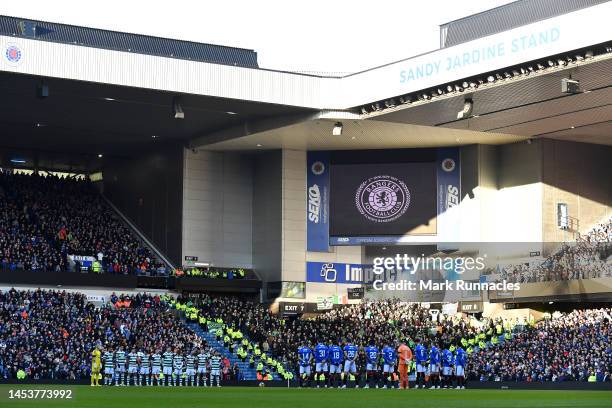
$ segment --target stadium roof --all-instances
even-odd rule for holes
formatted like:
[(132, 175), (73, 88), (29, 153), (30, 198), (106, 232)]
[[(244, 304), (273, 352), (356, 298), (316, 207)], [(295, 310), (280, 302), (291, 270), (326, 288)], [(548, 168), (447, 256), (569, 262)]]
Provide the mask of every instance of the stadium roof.
[(48, 22), (38, 21), (6, 16), (0, 16), (0, 35), (2, 35), (75, 45), (126, 52), (220, 64), (253, 68), (257, 68), (257, 54), (253, 50), (194, 42), (112, 31)]
[[(609, 30), (584, 30), (584, 27), (607, 27), (612, 10), (612, 1), (585, 7), (594, 2), (569, 0), (532, 20), (514, 20), (498, 25), (502, 32), (481, 31), (478, 38), (407, 59), (343, 77), (328, 77), (258, 69), (254, 51), (4, 17), (0, 17), (0, 121), (4, 134), (19, 135), (4, 141), (6, 147), (17, 149), (30, 148), (71, 153), (129, 155), (155, 142), (166, 141), (182, 143), (192, 148), (251, 150), (260, 148), (359, 149), (482, 143), (506, 143), (531, 137), (550, 137), (609, 144), (611, 131), (612, 37)], [(561, 79), (569, 77), (580, 80), (581, 93), (561, 94)], [(516, 75), (508, 74), (559, 58), (565, 61)], [(473, 100), (473, 111), (469, 117), (456, 119), (467, 98)], [(185, 112), (185, 120), (173, 119), (172, 108), (177, 99)], [(456, 91), (457, 84), (486, 79), (479, 87)], [(331, 128), (341, 120), (345, 130), (341, 136), (331, 140)], [(43, 84), (51, 91), (48, 98), (36, 98), (36, 88)], [(421, 99), (423, 92), (431, 93), (448, 86), (454, 89)], [(537, 0), (524, 0), (506, 7), (523, 7)], [(479, 14), (460, 21), (477, 21)], [(487, 76), (500, 77), (489, 84)], [(502, 12), (495, 8), (488, 17)]]
[(501, 6), (445, 23), (440, 25), (440, 48), (448, 47), (508, 30), (524, 25), (536, 22), (606, 2), (610, 0), (519, 0)]

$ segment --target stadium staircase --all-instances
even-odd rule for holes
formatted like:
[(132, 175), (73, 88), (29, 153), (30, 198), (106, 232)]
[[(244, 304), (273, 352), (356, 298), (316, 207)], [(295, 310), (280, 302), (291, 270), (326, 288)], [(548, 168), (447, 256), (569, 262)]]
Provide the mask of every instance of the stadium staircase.
[[(195, 323), (185, 322), (186, 325), (207, 342), (208, 345), (217, 351), (223, 356), (228, 358), (230, 362), (230, 367), (233, 367), (235, 363), (237, 363), (241, 373), (243, 374), (245, 380), (257, 380), (257, 373), (255, 368), (251, 368), (249, 365), (248, 359), (244, 362), (234, 353), (230, 352), (229, 348), (224, 345), (222, 341), (218, 341), (215, 334), (212, 330), (208, 332), (202, 329), (199, 324)], [(279, 380), (280, 378), (277, 373), (273, 373), (273, 380)], [(251, 340), (247, 336), (247, 340)]]

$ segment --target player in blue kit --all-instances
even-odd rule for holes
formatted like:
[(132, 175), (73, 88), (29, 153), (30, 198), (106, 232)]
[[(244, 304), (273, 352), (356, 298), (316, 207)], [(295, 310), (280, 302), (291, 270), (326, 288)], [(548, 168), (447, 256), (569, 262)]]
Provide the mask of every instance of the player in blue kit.
[(453, 353), (449, 349), (447, 344), (442, 353), (442, 383), (444, 388), (449, 388), (449, 386), (452, 386), (453, 365), (454, 359)]
[(330, 370), (330, 386), (334, 386), (335, 383), (338, 387), (340, 387), (338, 379), (342, 369), (343, 356), (343, 352), (340, 346), (336, 345), (329, 346), (329, 348)]
[[(349, 374), (353, 374), (353, 375), (357, 373), (356, 360), (358, 352), (358, 347), (350, 343), (348, 343), (344, 348), (345, 355), (344, 370), (345, 379), (344, 380), (344, 384), (342, 388), (346, 388), (349, 378)], [(355, 386), (358, 388), (358, 385)]]
[(391, 377), (395, 370), (395, 365), (397, 361), (397, 356), (395, 348), (394, 348), (387, 345), (383, 347), (382, 353), (384, 362), (383, 371), (384, 384), (383, 388), (387, 388), (390, 375)]
[(429, 362), (430, 382), (431, 386), (430, 389), (440, 388), (440, 368), (441, 356), (439, 348), (434, 344), (432, 344), (429, 354)]
[(300, 381), (300, 387), (307, 385), (311, 374), (311, 368), (310, 363), (312, 356), (312, 350), (308, 347), (306, 345), (302, 345), (302, 346), (298, 348), (299, 369)]
[(376, 384), (376, 388), (378, 388), (377, 377), (378, 365), (379, 351), (377, 347), (373, 345), (371, 345), (364, 348), (366, 360), (366, 384), (364, 388), (370, 388), (370, 383), (374, 382)]
[(328, 369), (329, 349), (325, 344), (319, 343), (315, 348), (314, 354), (315, 364), (315, 370), (316, 376), (315, 380), (318, 381), (317, 388), (318, 388), (323, 384), (327, 387), (328, 374)]
[(416, 383), (415, 388), (419, 388), (419, 384), (425, 389), (425, 373), (427, 362), (428, 356), (427, 347), (421, 343), (420, 338), (415, 340), (416, 345), (414, 354), (415, 358), (417, 373)]
[(467, 355), (460, 345), (455, 352), (455, 361), (454, 359), (455, 367), (455, 374), (457, 381), (457, 389), (465, 389), (465, 368), (467, 364)]

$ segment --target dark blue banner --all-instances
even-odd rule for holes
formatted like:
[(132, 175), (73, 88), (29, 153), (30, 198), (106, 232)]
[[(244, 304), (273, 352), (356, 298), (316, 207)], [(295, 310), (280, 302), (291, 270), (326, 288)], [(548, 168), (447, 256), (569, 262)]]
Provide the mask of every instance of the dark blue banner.
[(308, 152), (307, 157), (307, 191), (306, 198), (307, 204), (306, 208), (307, 212), (307, 251), (318, 252), (329, 252), (329, 184), (330, 186), (329, 156), (329, 152)]
[(342, 284), (359, 284), (363, 283), (366, 268), (371, 268), (371, 266), (356, 264), (352, 264), (325, 262), (306, 262), (306, 281), (309, 282), (325, 283)]
[(452, 211), (453, 207), (458, 206), (461, 198), (461, 187), (460, 178), (461, 174), (460, 165), (460, 152), (458, 147), (451, 147), (449, 148), (439, 148), (437, 152), (437, 234), (441, 242), (457, 242), (459, 239), (459, 216), (458, 211)]

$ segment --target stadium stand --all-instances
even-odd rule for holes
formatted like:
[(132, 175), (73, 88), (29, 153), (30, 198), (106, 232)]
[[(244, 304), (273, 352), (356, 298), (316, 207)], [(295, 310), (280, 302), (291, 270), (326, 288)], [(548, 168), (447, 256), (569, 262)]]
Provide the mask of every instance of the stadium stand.
[(260, 379), (268, 374), (270, 379), (293, 379), (296, 366), (296, 351), (300, 345), (328, 344), (395, 345), (405, 340), (412, 348), (417, 337), (426, 345), (461, 346), (469, 353), (467, 377), (474, 381), (555, 382), (564, 381), (586, 381), (593, 376), (599, 381), (609, 381), (612, 364), (612, 349), (610, 345), (612, 312), (611, 308), (578, 310), (568, 313), (556, 313), (538, 322), (494, 319), (477, 319), (459, 315), (452, 317), (435, 316), (419, 305), (390, 300), (362, 303), (333, 310), (311, 319), (286, 319), (272, 314), (263, 306), (235, 296), (204, 296), (197, 302), (163, 296), (140, 294), (132, 297), (113, 294), (108, 303), (98, 308), (87, 302), (84, 294), (61, 291), (13, 291), (0, 292), (0, 378), (16, 378), (19, 369), (32, 379), (59, 379), (78, 380), (90, 377), (90, 354), (97, 345), (104, 350), (137, 350), (149, 354), (171, 349), (185, 357), (202, 348), (222, 354), (223, 380)]
[(530, 265), (526, 264), (505, 266), (501, 271), (499, 280), (522, 283), (585, 279), (612, 277), (612, 218), (604, 222), (596, 225), (589, 231), (577, 239), (576, 243), (565, 244), (556, 252), (538, 265)]
[(124, 274), (148, 272), (154, 274), (166, 272), (164, 266), (155, 259), (149, 249), (140, 244), (133, 234), (101, 199), (91, 182), (81, 178), (64, 178), (51, 175), (1, 173), (0, 178), (0, 205), (2, 212), (0, 219), (0, 249), (2, 253), (2, 268), (13, 270), (48, 270), (52, 271), (81, 270), (85, 263), (77, 260), (74, 266), (69, 265), (69, 255), (89, 256), (94, 259), (89, 267), (90, 271)]

